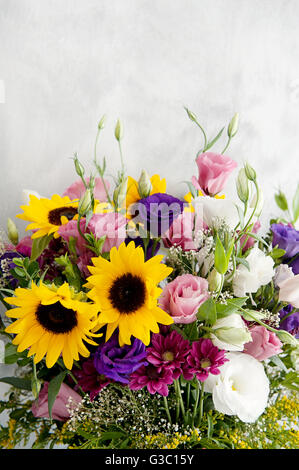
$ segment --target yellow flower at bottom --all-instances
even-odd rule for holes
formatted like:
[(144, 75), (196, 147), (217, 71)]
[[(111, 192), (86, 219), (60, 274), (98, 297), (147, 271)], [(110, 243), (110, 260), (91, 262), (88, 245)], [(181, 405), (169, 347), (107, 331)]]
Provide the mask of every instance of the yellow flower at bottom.
[(113, 247), (110, 252), (110, 262), (101, 257), (92, 258), (94, 266), (88, 267), (92, 275), (87, 278), (88, 283), (84, 286), (90, 289), (88, 295), (99, 307), (100, 313), (98, 319), (100, 324), (107, 324), (106, 342), (117, 328), (119, 328), (119, 344), (131, 344), (131, 336), (139, 339), (147, 346), (150, 341), (150, 332), (159, 333), (158, 323), (169, 325), (173, 323), (173, 319), (157, 305), (157, 300), (163, 290), (156, 285), (171, 273), (172, 269), (161, 263), (164, 255), (158, 255), (145, 262), (143, 250), (140, 246), (136, 248), (133, 241), (126, 246), (123, 242), (119, 248)]
[(42, 283), (37, 286), (33, 281), (30, 289), (20, 288), (15, 289), (15, 297), (4, 298), (6, 302), (17, 307), (7, 311), (6, 316), (18, 319), (7, 327), (5, 331), (16, 335), (12, 343), (18, 346), (17, 351), (21, 352), (29, 348), (28, 357), (34, 355), (34, 362), (38, 364), (46, 355), (46, 364), (49, 369), (56, 363), (61, 353), (65, 366), (70, 370), (73, 365), (73, 360), (79, 360), (79, 354), (87, 358), (90, 354), (83, 341), (94, 345), (98, 345), (90, 337), (103, 335), (90, 332), (97, 324), (97, 307), (89, 302), (82, 302), (80, 294), (74, 293), (72, 288), (66, 283), (59, 287), (49, 287)]

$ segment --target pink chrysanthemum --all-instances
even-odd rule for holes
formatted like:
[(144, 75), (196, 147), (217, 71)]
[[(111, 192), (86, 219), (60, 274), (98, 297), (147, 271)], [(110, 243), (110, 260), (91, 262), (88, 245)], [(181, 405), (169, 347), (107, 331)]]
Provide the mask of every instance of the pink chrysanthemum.
[(110, 379), (105, 376), (98, 373), (94, 366), (93, 358), (88, 358), (83, 364), (81, 370), (77, 369), (73, 369), (73, 373), (78, 381), (78, 386), (80, 386), (84, 392), (89, 393), (91, 400), (95, 400), (94, 399), (104, 387), (111, 383), (111, 379)]
[(189, 341), (184, 339), (180, 334), (173, 330), (166, 335), (158, 334), (153, 334), (151, 342), (151, 346), (147, 348), (147, 361), (157, 367), (159, 372), (164, 369), (171, 370), (173, 375), (173, 379), (177, 379), (185, 370), (186, 358), (190, 350), (190, 345)]
[(139, 390), (145, 387), (147, 387), (148, 392), (151, 394), (157, 393), (164, 396), (168, 396), (169, 391), (167, 386), (173, 383), (173, 372), (169, 369), (163, 369), (159, 371), (154, 365), (150, 364), (146, 366), (142, 366), (132, 374), (131, 374), (129, 386), (130, 390)]
[(190, 368), (190, 372), (196, 375), (197, 379), (201, 381), (205, 381), (208, 377), (210, 373), (214, 375), (220, 374), (219, 366), (223, 365), (228, 360), (225, 356), (225, 350), (220, 350), (216, 347), (215, 347), (210, 339), (205, 339), (201, 338), (200, 340), (193, 342), (190, 353), (187, 359), (187, 362)]

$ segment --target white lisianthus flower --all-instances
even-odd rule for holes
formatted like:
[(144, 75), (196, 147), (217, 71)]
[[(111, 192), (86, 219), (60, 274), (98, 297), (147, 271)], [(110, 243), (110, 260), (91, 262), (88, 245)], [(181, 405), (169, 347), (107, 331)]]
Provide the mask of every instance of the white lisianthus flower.
[(218, 319), (212, 328), (213, 332), (210, 337), (213, 344), (220, 349), (224, 349), (228, 351), (243, 351), (245, 343), (252, 341), (251, 336), (245, 324), (240, 315), (235, 313), (227, 316), (223, 318)]
[(234, 203), (227, 199), (219, 199), (207, 196), (203, 197), (199, 197), (193, 200), (192, 203), (196, 211), (203, 221), (207, 224), (209, 228), (219, 229), (224, 222), (232, 231), (239, 222), (239, 217), (237, 209)]
[(277, 287), (284, 281), (293, 277), (294, 277), (294, 274), (292, 270), (288, 265), (284, 264), (281, 264), (275, 268), (274, 285)]
[(233, 280), (233, 292), (236, 297), (244, 297), (248, 293), (255, 293), (262, 286), (268, 284), (274, 276), (274, 261), (270, 256), (266, 256), (262, 250), (261, 251), (256, 245), (250, 252), (246, 259), (249, 265), (250, 270), (249, 271), (245, 265), (239, 265), (235, 273)]
[(294, 307), (299, 308), (299, 274), (297, 274), (292, 277), (285, 280), (279, 284), (280, 291), (279, 292), (279, 301), (284, 301), (290, 303)]
[(216, 410), (227, 415), (236, 415), (242, 422), (252, 423), (256, 421), (266, 408), (269, 394), (269, 381), (265, 373), (262, 363), (253, 357), (247, 354), (238, 352), (232, 352), (225, 355), (230, 360), (221, 366), (219, 375), (212, 375), (211, 373), (205, 383), (205, 391), (212, 393), (212, 399)]

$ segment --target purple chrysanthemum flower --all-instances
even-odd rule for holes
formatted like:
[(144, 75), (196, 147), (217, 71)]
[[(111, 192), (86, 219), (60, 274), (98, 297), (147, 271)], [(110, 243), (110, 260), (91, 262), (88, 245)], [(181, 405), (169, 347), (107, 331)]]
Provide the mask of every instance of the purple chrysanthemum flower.
[(104, 387), (111, 383), (111, 379), (103, 375), (98, 373), (94, 366), (93, 357), (89, 357), (82, 365), (82, 369), (73, 369), (72, 371), (74, 375), (78, 381), (78, 385), (75, 388), (81, 387), (84, 392), (88, 392), (91, 400), (95, 400), (94, 399)]
[(121, 347), (119, 345), (118, 335), (114, 334), (107, 342), (99, 345), (94, 355), (94, 365), (98, 373), (106, 376), (118, 382), (125, 384), (129, 383), (129, 376), (141, 366), (147, 364), (146, 357), (146, 352), (145, 345), (138, 339), (134, 339), (131, 345), (125, 345)]
[(228, 360), (225, 356), (225, 350), (220, 350), (216, 347), (215, 347), (210, 339), (201, 338), (200, 340), (193, 342), (190, 353), (187, 359), (188, 364), (192, 373), (196, 375), (197, 379), (203, 382), (207, 379), (210, 373), (214, 375), (220, 374), (219, 366), (223, 365)]
[(298, 339), (299, 339), (299, 312), (297, 311), (292, 314), (289, 316), (284, 320), (282, 319), (291, 312), (293, 308), (293, 306), (289, 304), (285, 307), (279, 312), (281, 321), (279, 328), (287, 331)]
[(171, 370), (166, 368), (159, 370), (154, 365), (150, 364), (146, 366), (142, 366), (131, 375), (130, 379), (129, 388), (133, 390), (139, 390), (145, 387), (147, 387), (148, 392), (151, 394), (157, 393), (164, 396), (168, 396), (169, 391), (167, 386), (173, 383), (173, 374)]
[(186, 362), (186, 358), (190, 350), (190, 345), (189, 341), (184, 339), (179, 333), (173, 330), (166, 335), (158, 334), (153, 334), (151, 342), (151, 346), (147, 348), (147, 361), (157, 367), (159, 372), (164, 369), (167, 369), (172, 371), (174, 379), (177, 379), (185, 371), (184, 365)]

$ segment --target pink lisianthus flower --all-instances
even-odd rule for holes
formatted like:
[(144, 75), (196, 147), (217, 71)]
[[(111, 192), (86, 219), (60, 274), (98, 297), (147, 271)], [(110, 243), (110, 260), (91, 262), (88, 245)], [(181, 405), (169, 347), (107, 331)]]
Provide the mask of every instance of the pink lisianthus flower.
[(197, 379), (203, 382), (208, 378), (209, 374), (217, 375), (220, 374), (219, 367), (229, 360), (225, 356), (226, 351), (220, 350), (216, 347), (215, 347), (210, 339), (202, 338), (192, 343), (192, 347), (187, 359), (188, 364), (191, 372), (196, 375)]
[(184, 274), (179, 276), (165, 286), (159, 300), (159, 304), (162, 309), (171, 315), (175, 323), (181, 323), (185, 324), (194, 322), (196, 320), (196, 316), (199, 306), (209, 298), (208, 287), (208, 281), (205, 279), (198, 276), (194, 276), (190, 274)]
[(179, 246), (185, 251), (198, 249), (194, 240), (194, 236), (195, 236), (198, 230), (203, 228), (203, 222), (196, 216), (194, 212), (188, 212), (184, 211), (174, 220), (168, 231), (164, 234), (163, 239), (164, 247), (169, 248), (174, 245)]
[(88, 227), (91, 232), (98, 238), (100, 238), (106, 234), (106, 239), (103, 246), (103, 252), (109, 252), (113, 246), (118, 248), (123, 241), (124, 243), (126, 236), (126, 229), (127, 219), (120, 213), (111, 212), (109, 213), (94, 214), (89, 222)]
[(21, 254), (25, 257), (29, 257), (31, 256), (32, 244), (32, 240), (30, 236), (24, 236), (26, 237), (22, 238), (16, 246), (15, 249), (17, 252)]
[[(80, 403), (82, 399), (80, 395), (67, 385), (62, 382), (59, 392), (56, 397), (54, 404), (52, 408), (52, 417), (54, 420), (65, 421), (70, 418), (70, 414), (67, 405), (70, 408), (74, 407)], [(35, 417), (49, 418), (48, 405), (48, 382), (45, 382), (40, 392), (37, 400), (33, 403), (32, 408), (32, 412)]]
[(151, 394), (157, 393), (163, 396), (168, 396), (169, 391), (167, 386), (172, 384), (174, 380), (173, 374), (171, 369), (164, 368), (159, 371), (158, 368), (151, 364), (147, 365), (148, 366), (143, 365), (130, 375), (129, 389), (134, 390), (139, 390), (145, 387), (147, 387), (148, 392)]
[(210, 152), (206, 152), (197, 156), (196, 162), (198, 167), (198, 179), (194, 175), (192, 178), (192, 182), (195, 188), (202, 191), (205, 195), (212, 196), (216, 195), (223, 189), (230, 174), (237, 166), (236, 162), (227, 156)]
[(253, 340), (245, 344), (243, 352), (248, 354), (252, 356), (257, 360), (262, 361), (282, 352), (282, 343), (278, 338), (275, 333), (271, 332), (261, 325), (250, 327), (249, 331)]
[[(63, 196), (68, 196), (72, 200), (79, 199), (83, 195), (85, 191), (85, 187), (81, 179), (75, 182), (64, 191)], [(95, 178), (94, 197), (97, 200), (104, 203), (107, 199), (105, 188), (103, 182), (101, 178)], [(110, 187), (109, 181), (105, 180), (107, 191)], [(86, 183), (88, 184), (91, 178), (86, 178)]]
[[(253, 247), (256, 241), (253, 237), (248, 237), (245, 235), (243, 235), (240, 239), (240, 244), (241, 248), (246, 239), (248, 240), (246, 242), (242, 249), (243, 254), (244, 253), (249, 249)], [(258, 219), (254, 224), (252, 229), (251, 232), (255, 234), (258, 232), (261, 226), (260, 222)]]

